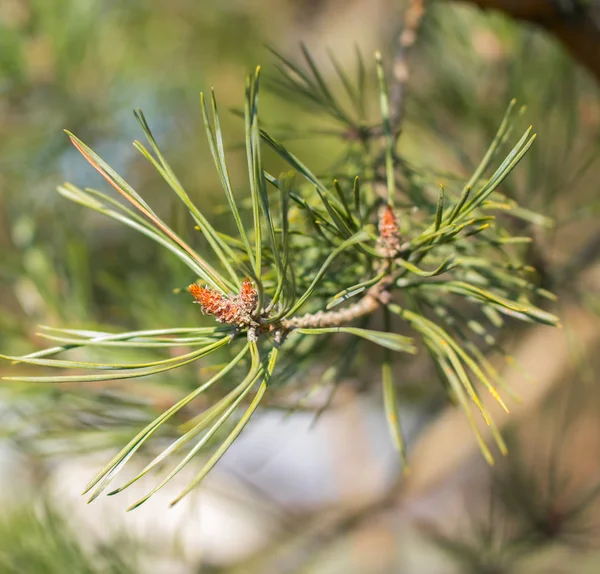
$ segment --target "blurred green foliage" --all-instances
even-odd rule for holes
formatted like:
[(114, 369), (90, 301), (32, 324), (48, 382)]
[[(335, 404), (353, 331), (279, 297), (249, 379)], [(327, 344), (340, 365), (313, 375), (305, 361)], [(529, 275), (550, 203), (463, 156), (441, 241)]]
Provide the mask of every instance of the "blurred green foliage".
[[(14, 335), (26, 335), (31, 324), (60, 320), (103, 322), (109, 319), (131, 324), (152, 309), (156, 321), (157, 302), (169, 298), (168, 313), (177, 312), (177, 303), (169, 296), (173, 286), (186, 282), (145, 240), (132, 239), (99, 218), (88, 217), (66, 205), (55, 192), (56, 184), (66, 179), (90, 181), (62, 129), (72, 129), (100, 148), (116, 151), (117, 166), (143, 184), (148, 194), (160, 194), (156, 180), (150, 179), (130, 144), (136, 125), (130, 111), (141, 104), (154, 119), (154, 130), (169, 142), (175, 167), (194, 166), (185, 170), (185, 179), (210, 197), (204, 172), (208, 157), (198, 163), (201, 128), (197, 97), (209, 74), (214, 80), (254, 60), (262, 47), (255, 13), (242, 8), (231, 9), (218, 2), (119, 2), (64, 0), (58, 2), (6, 0), (0, 8), (0, 201), (3, 305), (0, 341), (11, 346)], [(134, 313), (122, 313), (133, 296), (140, 304)], [(171, 198), (162, 201), (164, 210), (171, 210)], [(147, 282), (150, 267), (155, 280)]]
[(64, 516), (49, 507), (36, 507), (22, 506), (5, 511), (0, 519), (0, 571), (4, 574), (69, 574), (132, 574), (137, 571), (132, 544), (123, 537), (117, 542), (113, 541), (97, 549), (96, 554), (85, 549), (76, 532), (68, 522)]
[[(174, 167), (197, 198), (212, 205), (218, 184), (204, 140), (197, 94), (210, 81), (232, 106), (240, 107), (244, 72), (260, 62), (268, 70), (271, 59), (261, 42), (286, 36), (277, 26), (301, 9), (284, 2), (275, 9), (265, 3), (180, 0), (1, 0), (0, 5), (0, 345), (2, 352), (16, 354), (29, 351), (40, 342), (34, 335), (38, 323), (100, 328), (108, 324), (150, 328), (196, 319), (198, 311), (172, 289), (189, 284), (189, 273), (149, 241), (66, 202), (54, 190), (65, 179), (88, 185), (93, 172), (82, 163), (61, 130), (72, 130), (102, 154), (110, 148), (111, 163), (157, 204), (175, 229), (186, 235), (182, 214), (129, 143), (138, 134), (131, 110), (143, 106)], [(467, 174), (478, 161), (512, 96), (528, 106), (522, 120), (535, 125), (540, 137), (515, 177), (502, 190), (527, 207), (557, 219), (557, 225), (540, 236), (544, 251), (530, 253), (533, 262), (542, 267), (544, 284), (553, 288), (568, 286), (562, 270), (598, 227), (600, 116), (598, 89), (557, 44), (534, 29), (496, 16), (439, 3), (431, 6), (414, 58), (405, 128), (400, 143), (413, 177), (452, 185), (451, 171)], [(85, 449), (120, 445), (131, 424), (143, 425), (174, 400), (172, 378), (125, 389), (118, 387), (85, 393), (71, 389), (13, 387), (2, 395), (22, 416), (8, 426), (16, 443), (36, 452), (38, 438), (46, 439), (41, 452)], [(65, 534), (58, 518), (42, 523), (28, 510), (7, 515), (0, 528), (0, 560), (5, 560), (7, 572), (130, 572), (117, 558), (103, 570), (87, 564), (76, 542)], [(289, 142), (291, 147), (330, 166), (340, 149), (326, 139), (313, 149), (301, 141)], [(268, 99), (273, 117), (304, 128), (307, 115), (301, 111), (284, 116), (279, 105)], [(202, 374), (190, 372), (175, 383), (191, 389)], [(59, 439), (76, 431), (81, 444), (64, 445)], [(348, 31), (346, 49), (363, 33), (359, 27)], [(413, 386), (416, 395), (437, 396), (427, 385)], [(391, 45), (391, 26), (381, 36), (381, 50)], [(226, 131), (241, 121), (224, 115)], [(97, 430), (108, 424), (120, 432), (104, 434)], [(244, 158), (233, 153), (234, 163), (243, 170)], [(302, 2), (316, 11), (322, 2)], [(35, 548), (52, 548), (45, 557)], [(577, 272), (594, 263), (584, 260)]]

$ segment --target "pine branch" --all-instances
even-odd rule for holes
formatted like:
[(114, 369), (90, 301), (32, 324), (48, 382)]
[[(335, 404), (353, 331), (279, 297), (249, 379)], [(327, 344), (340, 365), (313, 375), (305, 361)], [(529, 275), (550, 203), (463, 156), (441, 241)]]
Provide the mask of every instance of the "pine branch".
[[(359, 156), (348, 155), (350, 163), (323, 179), (270, 134), (260, 128), (258, 113), (259, 69), (248, 77), (245, 93), (244, 119), (249, 186), (246, 200), (233, 192), (216, 102), (212, 96), (212, 119), (202, 105), (207, 138), (227, 203), (234, 236), (215, 229), (199, 204), (195, 204), (170, 166), (141, 111), (135, 113), (151, 149), (136, 141), (133, 146), (152, 164), (185, 207), (210, 249), (197, 250), (166, 224), (139, 193), (93, 150), (69, 133), (76, 148), (126, 201), (127, 205), (102, 192), (64, 184), (58, 191), (68, 199), (115, 219), (165, 247), (198, 278), (188, 289), (203, 313), (217, 323), (206, 327), (176, 327), (116, 334), (86, 330), (54, 329), (48, 337), (60, 345), (19, 357), (0, 355), (3, 359), (35, 366), (61, 368), (56, 376), (9, 376), (4, 379), (33, 383), (98, 383), (166, 374), (201, 360), (228, 356), (213, 375), (148, 422), (85, 487), (92, 501), (102, 493), (117, 494), (164, 465), (166, 458), (177, 461), (163, 480), (130, 508), (136, 508), (180, 473), (200, 453), (210, 454), (198, 473), (173, 503), (195, 488), (216, 464), (271, 392), (275, 378), (279, 387), (305, 364), (321, 360), (331, 334), (352, 335), (352, 348), (365, 340), (387, 349), (380, 379), (392, 438), (402, 458), (404, 451), (389, 351), (415, 354), (420, 340), (459, 403), (489, 463), (494, 461), (477, 428), (476, 413), (488, 424), (501, 452), (506, 450), (489, 411), (479, 398), (478, 387), (484, 387), (504, 410), (508, 410), (496, 387), (501, 383), (475, 351), (467, 329), (470, 324), (452, 315), (457, 299), (481, 310), (497, 328), (503, 325), (501, 314), (524, 321), (556, 326), (559, 319), (530, 302), (530, 296), (553, 297), (530, 281), (516, 251), (512, 255), (502, 246), (527, 242), (489, 212), (498, 205), (497, 189), (529, 150), (536, 136), (529, 127), (502, 160), (495, 156), (508, 135), (516, 104), (512, 101), (493, 141), (462, 191), (424, 188), (409, 197), (395, 184), (399, 159), (394, 153), (394, 133), (382, 56), (376, 52), (377, 86), (384, 137), (365, 130)], [(359, 55), (356, 88), (340, 67), (335, 73), (355, 103), (353, 112), (346, 112), (306, 48), (302, 48), (308, 72), (282, 57), (282, 84), (352, 130), (362, 126), (364, 66)], [(395, 129), (399, 129), (407, 74), (401, 71), (423, 14), (423, 2), (414, 0), (409, 9), (395, 76)], [(190, 351), (156, 360), (97, 362), (96, 351), (107, 349), (183, 347)], [(116, 488), (114, 483), (129, 460), (168, 429), (172, 440), (141, 472)], [(277, 180), (264, 168), (261, 147), (268, 144), (303, 181), (299, 185), (285, 174)], [(197, 414), (188, 409), (198, 398), (219, 388), (221, 397)], [(386, 310), (385, 330), (365, 329), (368, 317), (382, 308)], [(413, 331), (414, 338), (392, 332), (391, 313)], [(386, 198), (374, 193), (377, 173), (385, 170)], [(88, 353), (75, 360), (53, 357), (76, 348)], [(341, 310), (330, 309), (357, 296)], [(365, 325), (352, 325), (359, 318)]]
[(304, 328), (337, 327), (350, 323), (360, 318), (371, 314), (389, 299), (389, 288), (395, 278), (392, 276), (386, 276), (381, 282), (371, 288), (364, 297), (359, 300), (358, 302), (339, 311), (321, 311), (314, 313), (309, 313), (299, 317), (294, 317), (281, 322), (281, 328), (287, 331), (295, 329)]

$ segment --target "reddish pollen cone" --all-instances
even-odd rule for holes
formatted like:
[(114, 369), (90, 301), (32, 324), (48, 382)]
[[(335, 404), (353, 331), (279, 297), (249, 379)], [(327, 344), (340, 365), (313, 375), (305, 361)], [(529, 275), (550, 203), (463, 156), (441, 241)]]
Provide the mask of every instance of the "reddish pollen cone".
[(239, 297), (239, 301), (243, 304), (250, 314), (255, 309), (257, 301), (257, 293), (251, 281), (247, 278), (245, 278), (244, 282), (243, 282)]
[(380, 217), (379, 223), (380, 241), (381, 246), (388, 252), (394, 252), (398, 250), (400, 246), (400, 236), (397, 221), (391, 206), (388, 203)]
[(188, 290), (194, 298), (196, 303), (200, 304), (203, 312), (207, 314), (212, 315), (220, 322), (239, 326), (249, 324), (252, 320), (251, 316), (256, 307), (257, 295), (256, 291), (250, 280), (247, 277), (244, 281), (239, 295), (224, 295), (218, 291), (203, 287), (194, 283), (188, 287)]
[(398, 231), (398, 227), (395, 216), (392, 209), (390, 205), (387, 205), (382, 215), (380, 220), (379, 227), (380, 234), (382, 238), (387, 239), (395, 236)]

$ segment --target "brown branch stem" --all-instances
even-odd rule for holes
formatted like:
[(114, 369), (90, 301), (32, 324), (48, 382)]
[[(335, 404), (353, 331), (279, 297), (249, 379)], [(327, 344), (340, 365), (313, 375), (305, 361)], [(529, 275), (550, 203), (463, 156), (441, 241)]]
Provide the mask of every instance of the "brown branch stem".
[(390, 94), (390, 101), (392, 133), (397, 135), (400, 130), (403, 118), (406, 87), (410, 74), (408, 63), (408, 55), (416, 40), (418, 31), (425, 11), (424, 4), (424, 0), (410, 0), (409, 5), (406, 10), (404, 20), (404, 25), (402, 30), (398, 37), (397, 47), (392, 69), (393, 83)]
[(319, 311), (315, 313), (309, 313), (303, 316), (286, 319), (281, 322), (281, 328), (286, 331), (298, 328), (336, 327), (348, 323), (373, 312), (379, 307), (381, 303), (379, 297), (368, 292), (363, 298), (356, 303), (348, 307), (338, 311)]
[(390, 274), (385, 276), (381, 281), (371, 287), (363, 297), (357, 302), (339, 311), (319, 311), (315, 313), (309, 313), (303, 316), (286, 319), (282, 320), (276, 327), (286, 332), (294, 329), (301, 328), (338, 327), (370, 314), (389, 302), (389, 292), (390, 288), (397, 277), (397, 274)]

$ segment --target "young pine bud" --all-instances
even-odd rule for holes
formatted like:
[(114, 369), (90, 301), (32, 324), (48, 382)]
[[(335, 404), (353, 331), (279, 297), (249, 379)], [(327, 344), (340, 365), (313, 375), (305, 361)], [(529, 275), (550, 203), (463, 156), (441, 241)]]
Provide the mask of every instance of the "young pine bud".
[(397, 221), (393, 210), (389, 204), (380, 212), (379, 223), (379, 234), (380, 232), (379, 243), (380, 247), (384, 254), (389, 257), (393, 257), (400, 247), (401, 240)]
[(188, 290), (194, 298), (196, 303), (200, 304), (203, 312), (214, 316), (217, 321), (237, 326), (245, 326), (253, 323), (252, 314), (256, 308), (257, 296), (256, 290), (249, 279), (245, 278), (239, 295), (225, 295), (215, 290), (195, 284), (189, 285)]

